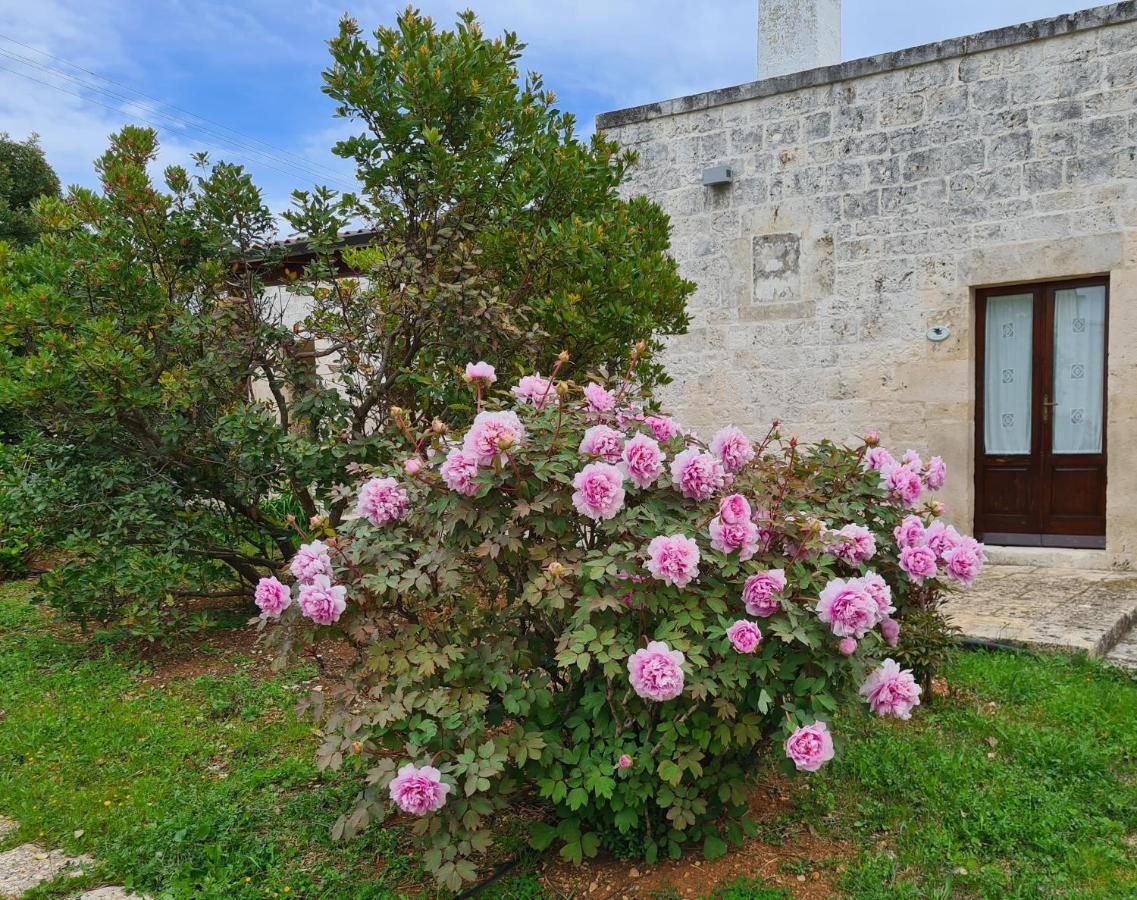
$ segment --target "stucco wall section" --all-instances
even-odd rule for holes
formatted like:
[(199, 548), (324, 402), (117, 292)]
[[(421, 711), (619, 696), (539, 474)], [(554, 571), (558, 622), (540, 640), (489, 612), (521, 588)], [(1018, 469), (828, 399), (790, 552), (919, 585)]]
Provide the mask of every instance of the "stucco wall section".
[[(601, 116), (607, 134), (641, 154), (629, 190), (650, 195), (673, 217), (673, 250), (683, 273), (697, 283), (690, 333), (670, 340), (665, 359), (675, 379), (666, 399), (687, 424), (707, 433), (729, 420), (757, 435), (775, 417), (800, 436), (850, 438), (875, 427), (892, 448), (942, 453), (951, 473), (945, 499), (954, 520), (970, 528), (973, 504), (974, 290), (985, 285), (1109, 273), (1111, 282), (1108, 394), (1109, 487), (1107, 548), (1111, 563), (1125, 566), (1137, 553), (1137, 334), (1137, 11), (1129, 2), (1084, 15), (1078, 27), (1045, 26), (1031, 39), (966, 53), (961, 48), (991, 46), (984, 36), (960, 40), (961, 54), (878, 71), (855, 61), (837, 68), (871, 73), (826, 81), (808, 72), (780, 93), (753, 86)], [(703, 167), (726, 164), (735, 170), (733, 185), (705, 189), (699, 181)], [(933, 344), (924, 336), (933, 324), (951, 328), (950, 340)]]

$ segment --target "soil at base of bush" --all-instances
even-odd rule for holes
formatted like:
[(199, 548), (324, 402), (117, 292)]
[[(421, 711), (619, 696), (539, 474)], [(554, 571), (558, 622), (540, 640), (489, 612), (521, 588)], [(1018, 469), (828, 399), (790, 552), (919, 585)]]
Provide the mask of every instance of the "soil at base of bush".
[[(771, 843), (759, 835), (714, 861), (706, 861), (695, 847), (678, 860), (663, 860), (651, 868), (640, 862), (601, 856), (576, 867), (551, 855), (542, 872), (542, 882), (554, 897), (587, 897), (593, 900), (619, 900), (623, 898), (676, 895), (685, 898), (702, 897), (741, 878), (762, 879), (767, 885), (785, 888), (795, 899), (818, 900), (839, 895), (834, 885), (844, 867), (842, 861), (855, 855), (851, 843), (828, 839), (795, 822), (778, 831), (780, 843)], [(792, 810), (791, 783), (785, 777), (771, 774), (758, 783), (751, 792), (749, 804), (750, 817), (761, 826), (775, 825), (778, 818)]]

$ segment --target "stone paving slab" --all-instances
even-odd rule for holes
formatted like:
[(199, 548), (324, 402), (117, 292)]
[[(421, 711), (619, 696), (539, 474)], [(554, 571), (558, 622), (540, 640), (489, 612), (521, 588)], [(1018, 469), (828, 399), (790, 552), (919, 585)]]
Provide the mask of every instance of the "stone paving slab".
[(47, 850), (35, 844), (25, 844), (0, 854), (0, 897), (17, 897), (41, 883), (52, 879), (71, 867), (77, 872), (84, 865), (91, 861), (86, 857), (69, 858), (62, 850)]
[(144, 900), (138, 895), (129, 893), (123, 888), (119, 886), (107, 886), (85, 892), (78, 897), (77, 900)]
[(1137, 623), (1137, 574), (1097, 570), (1015, 565), (988, 565), (972, 589), (951, 594), (944, 611), (966, 637), (1043, 646), (1054, 646), (1082, 650), (1094, 655), (1107, 655)]

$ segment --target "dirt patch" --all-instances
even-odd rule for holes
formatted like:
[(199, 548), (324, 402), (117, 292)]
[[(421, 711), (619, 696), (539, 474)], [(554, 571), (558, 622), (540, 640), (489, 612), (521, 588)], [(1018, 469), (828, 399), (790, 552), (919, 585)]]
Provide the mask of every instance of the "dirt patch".
[[(712, 862), (703, 859), (697, 848), (693, 848), (678, 861), (666, 860), (649, 867), (641, 863), (602, 856), (577, 867), (552, 857), (544, 864), (541, 881), (551, 895), (558, 897), (586, 897), (603, 900), (660, 895), (700, 897), (742, 878), (761, 878), (767, 885), (783, 887), (800, 900), (817, 900), (838, 896), (834, 884), (854, 850), (849, 842), (824, 838), (802, 823), (790, 823), (780, 828), (777, 844), (757, 836)], [(793, 807), (791, 783), (783, 777), (771, 775), (754, 787), (749, 800), (750, 817), (760, 825), (772, 825)]]

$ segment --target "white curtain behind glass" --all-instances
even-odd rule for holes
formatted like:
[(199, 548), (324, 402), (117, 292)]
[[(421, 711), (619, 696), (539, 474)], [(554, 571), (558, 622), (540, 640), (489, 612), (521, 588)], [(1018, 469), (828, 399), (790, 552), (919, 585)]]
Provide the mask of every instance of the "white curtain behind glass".
[(1054, 393), (1052, 447), (1053, 453), (1101, 453), (1102, 447), (1105, 314), (1104, 286), (1097, 286), (1056, 291), (1054, 314)]
[(985, 452), (989, 454), (1029, 454), (1031, 449), (1031, 407), (1033, 295), (1028, 293), (988, 298), (986, 306), (985, 371)]

